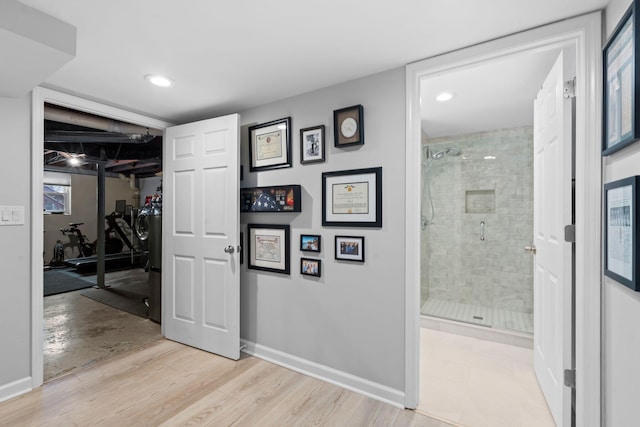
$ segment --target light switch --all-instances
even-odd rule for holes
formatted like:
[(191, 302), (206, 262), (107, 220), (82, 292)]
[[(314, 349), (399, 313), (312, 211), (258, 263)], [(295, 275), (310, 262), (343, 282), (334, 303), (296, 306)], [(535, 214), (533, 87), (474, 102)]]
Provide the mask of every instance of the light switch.
[(25, 216), (24, 214), (25, 210), (24, 206), (0, 206), (0, 210), (1, 214), (0, 219), (0, 225), (24, 225), (24, 220)]

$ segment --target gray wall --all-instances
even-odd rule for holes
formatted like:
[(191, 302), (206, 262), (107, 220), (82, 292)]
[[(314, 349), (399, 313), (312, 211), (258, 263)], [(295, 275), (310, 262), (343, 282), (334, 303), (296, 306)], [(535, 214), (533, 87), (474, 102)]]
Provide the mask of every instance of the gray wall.
[[(603, 351), (603, 370), (604, 426), (624, 426), (635, 425), (640, 417), (637, 395), (638, 383), (640, 379), (640, 320), (640, 293), (632, 291), (613, 280), (605, 277), (602, 291)], [(604, 183), (640, 174), (640, 143), (636, 143), (604, 159)], [(606, 10), (606, 36), (610, 35), (623, 14), (630, 4), (630, 0), (612, 0)]]
[[(241, 335), (242, 339), (404, 392), (404, 248), (405, 80), (402, 68), (321, 90), (242, 112), (242, 142), (244, 173), (243, 187), (294, 184), (302, 185), (302, 213), (263, 213), (241, 214), (241, 223), (270, 223), (291, 224), (291, 275), (283, 275), (247, 270), (245, 261), (241, 277)], [(383, 167), (383, 225), (381, 229), (361, 228), (321, 227), (321, 172), (344, 170), (377, 166)], [(292, 116), (293, 168), (249, 173), (247, 126), (282, 118)], [(333, 147), (332, 110), (356, 104), (364, 105), (365, 145), (342, 149)], [(300, 165), (299, 129), (322, 124), (326, 126), (326, 163)], [(316, 279), (299, 275), (300, 256), (313, 256), (298, 249), (300, 233), (322, 234), (322, 251), (317, 257), (322, 260), (322, 278)], [(334, 261), (334, 239), (336, 235), (365, 236), (365, 264)]]
[(14, 99), (0, 97), (0, 123), (1, 135), (0, 144), (3, 154), (3, 161), (0, 170), (0, 205), (25, 206), (25, 225), (0, 227), (0, 361), (0, 398), (4, 387), (13, 382), (30, 377), (31, 347), (31, 308), (30, 259), (31, 239), (30, 224), (31, 208), (30, 199), (31, 189), (30, 166), (31, 162), (30, 97)]

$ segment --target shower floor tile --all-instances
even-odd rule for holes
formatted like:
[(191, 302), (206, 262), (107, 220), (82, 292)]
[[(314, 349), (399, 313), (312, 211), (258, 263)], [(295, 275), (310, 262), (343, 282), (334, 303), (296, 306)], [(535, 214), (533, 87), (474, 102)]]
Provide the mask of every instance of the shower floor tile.
[(452, 320), (487, 326), (497, 329), (505, 329), (528, 333), (533, 333), (533, 314), (511, 311), (502, 309), (492, 308), (476, 305), (429, 298), (422, 307), (420, 314)]

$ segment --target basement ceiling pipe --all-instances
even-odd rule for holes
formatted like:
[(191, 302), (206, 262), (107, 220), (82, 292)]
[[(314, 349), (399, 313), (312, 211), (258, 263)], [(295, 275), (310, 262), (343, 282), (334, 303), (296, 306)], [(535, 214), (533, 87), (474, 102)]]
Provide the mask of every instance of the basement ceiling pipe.
[(127, 134), (147, 134), (157, 136), (162, 136), (164, 131), (155, 129), (118, 121), (77, 111), (58, 108), (49, 104), (45, 104), (44, 113), (45, 120), (49, 120), (69, 124), (91, 128), (106, 131)]

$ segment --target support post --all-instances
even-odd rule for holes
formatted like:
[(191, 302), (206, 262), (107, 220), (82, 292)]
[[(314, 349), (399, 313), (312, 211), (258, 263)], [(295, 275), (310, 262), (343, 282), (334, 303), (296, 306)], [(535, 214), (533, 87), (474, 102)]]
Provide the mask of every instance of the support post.
[(105, 207), (106, 156), (105, 149), (102, 148), (97, 166), (98, 170), (97, 177), (97, 245), (96, 249), (97, 261), (97, 284), (100, 289), (106, 288), (105, 281)]

